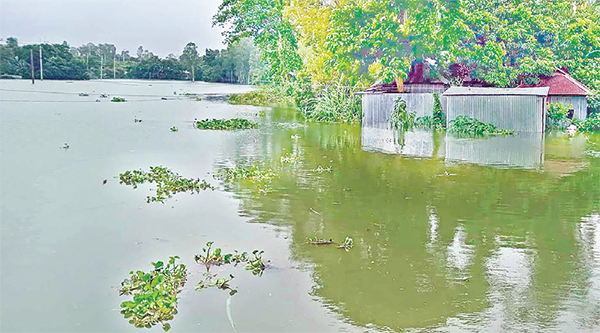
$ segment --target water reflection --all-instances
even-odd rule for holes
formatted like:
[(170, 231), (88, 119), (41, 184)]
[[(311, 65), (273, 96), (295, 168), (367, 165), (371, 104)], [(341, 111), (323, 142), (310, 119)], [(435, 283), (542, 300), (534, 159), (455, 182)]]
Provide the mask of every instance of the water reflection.
[[(260, 154), (251, 158), (262, 159), (281, 172), (282, 177), (272, 184), (276, 191), (267, 195), (251, 195), (241, 186), (232, 188), (240, 197), (240, 212), (257, 223), (292, 225), (291, 248), (295, 259), (313, 264), (315, 277), (315, 296), (356, 325), (401, 331), (409, 328), (432, 330), (522, 330), (600, 328), (600, 320), (590, 319), (583, 323), (583, 313), (595, 315), (600, 301), (597, 245), (591, 245), (590, 239), (597, 241), (597, 217), (592, 232), (586, 216), (597, 216), (600, 205), (600, 159), (577, 153), (600, 141), (599, 137), (590, 137), (577, 149), (568, 146), (582, 143), (563, 137), (515, 136), (497, 149), (483, 149), (495, 141), (458, 141), (424, 131), (405, 133), (401, 140), (393, 133), (377, 128), (367, 129), (352, 125), (310, 125), (303, 127), (274, 126), (277, 130), (263, 130), (256, 144)], [(340, 242), (348, 235), (354, 239), (354, 248), (348, 252), (306, 244), (307, 237), (315, 235)], [(542, 169), (547, 161), (565, 161), (586, 166), (570, 170), (567, 178)], [(281, 156), (295, 152), (303, 159), (296, 165), (281, 164)], [(473, 163), (446, 163), (448, 156), (460, 157)], [(331, 172), (313, 172), (318, 166), (331, 167)], [(581, 271), (588, 275), (585, 283), (576, 281)], [(562, 319), (565, 315), (580, 319), (568, 321)], [(547, 146), (553, 154), (544, 157)], [(588, 254), (578, 255), (585, 246)], [(542, 172), (528, 172), (528, 168), (538, 169)], [(487, 165), (512, 166), (506, 169)], [(422, 158), (402, 158), (403, 154)], [(401, 155), (378, 154), (374, 151)]]
[(436, 133), (428, 129), (414, 129), (406, 131), (401, 131), (382, 126), (375, 126), (371, 127), (363, 124), (362, 131), (362, 149), (366, 151), (429, 158), (433, 157), (443, 159), (447, 161), (460, 161), (482, 165), (506, 167), (515, 167), (531, 169), (538, 169), (543, 165), (544, 157), (544, 133), (519, 133), (509, 136), (500, 136), (481, 138), (459, 138), (441, 133)]

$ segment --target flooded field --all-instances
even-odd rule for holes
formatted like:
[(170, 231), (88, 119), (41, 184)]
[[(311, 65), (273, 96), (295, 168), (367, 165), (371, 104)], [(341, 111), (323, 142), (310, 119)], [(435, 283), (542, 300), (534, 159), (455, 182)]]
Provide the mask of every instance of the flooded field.
[[(200, 83), (121, 80), (117, 81), (57, 82), (0, 81), (0, 143), (1, 331), (139, 331), (120, 314), (120, 283), (133, 270), (149, 271), (152, 263), (178, 254), (191, 272), (178, 302), (178, 313), (170, 322), (173, 332), (208, 331), (298, 332), (379, 331), (452, 332), (479, 331), (538, 332), (542, 331), (589, 332), (600, 331), (600, 135), (581, 134), (571, 137), (558, 133), (465, 140), (427, 131), (400, 132), (351, 124), (306, 124), (291, 110), (229, 105), (220, 95), (248, 91), (251, 87)], [(215, 271), (236, 275), (231, 284), (239, 290), (233, 297), (218, 289), (194, 290), (205, 269), (193, 260), (209, 240), (225, 251), (263, 249), (268, 268), (258, 277), (240, 267), (214, 267)], [(142, 184), (136, 189), (119, 183), (119, 173), (162, 165), (184, 177), (205, 180), (217, 189), (192, 194), (180, 192), (164, 203), (145, 203), (155, 184)], [(266, 183), (224, 182), (213, 177), (222, 168), (252, 165), (272, 170), (274, 177)], [(193, 127), (194, 118), (247, 118), (260, 124), (258, 129), (230, 131), (202, 131)], [(355, 245), (347, 251), (336, 247), (349, 236)], [(332, 245), (310, 245), (308, 239), (334, 240)], [(110, 103), (113, 96), (125, 97), (128, 102)]]

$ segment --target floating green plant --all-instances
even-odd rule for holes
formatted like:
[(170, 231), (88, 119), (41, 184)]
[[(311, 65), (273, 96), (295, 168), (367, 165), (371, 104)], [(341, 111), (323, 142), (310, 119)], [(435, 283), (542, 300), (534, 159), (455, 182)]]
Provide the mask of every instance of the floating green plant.
[(514, 134), (514, 131), (497, 129), (493, 124), (482, 122), (476, 119), (464, 116), (459, 116), (450, 122), (448, 130), (451, 133), (462, 135), (472, 135), (476, 136), (495, 135), (510, 135)]
[(236, 250), (232, 253), (223, 254), (221, 247), (212, 249), (213, 242), (207, 242), (206, 247), (202, 249), (203, 253), (195, 256), (194, 258), (196, 262), (205, 266), (206, 270), (202, 280), (196, 285), (196, 290), (202, 290), (211, 287), (216, 287), (222, 290), (229, 290), (229, 293), (232, 297), (238, 290), (231, 288), (229, 282), (235, 277), (229, 273), (230, 279), (219, 277), (215, 274), (210, 273), (211, 267), (229, 264), (237, 265), (242, 263), (247, 265), (244, 267), (254, 273), (252, 274), (261, 276), (266, 267), (262, 258), (264, 251), (254, 250), (251, 257), (247, 252), (239, 252)]
[(316, 237), (308, 237), (307, 242), (308, 244), (315, 245), (330, 245), (335, 243), (333, 239), (319, 239), (319, 238), (315, 236)]
[(225, 181), (245, 180), (246, 181), (258, 183), (265, 182), (269, 182), (276, 178), (280, 177), (272, 168), (262, 167), (258, 165), (246, 166), (239, 165), (233, 168), (222, 168), (215, 174), (215, 178)]
[(121, 303), (121, 312), (127, 320), (129, 318), (129, 323), (139, 328), (150, 328), (157, 324), (161, 324), (164, 330), (168, 331), (171, 327), (167, 321), (172, 320), (177, 313), (177, 309), (178, 295), (186, 282), (187, 276), (187, 270), (185, 265), (176, 263), (178, 256), (171, 257), (166, 265), (161, 261), (153, 263), (154, 270), (148, 273), (142, 271), (130, 272), (130, 277), (121, 282), (120, 295), (133, 295), (133, 300), (127, 301)]
[(135, 189), (138, 185), (148, 182), (157, 184), (156, 195), (147, 197), (147, 202), (160, 202), (164, 203), (167, 198), (171, 198), (176, 193), (189, 191), (193, 194), (194, 192), (198, 193), (202, 190), (210, 189), (212, 190), (216, 189), (204, 180), (184, 178), (165, 167), (158, 166), (156, 167), (150, 167), (150, 172), (146, 172), (142, 170), (127, 171), (119, 175), (121, 184), (131, 185)]
[(301, 159), (300, 156), (289, 153), (287, 154), (282, 155), (280, 159), (281, 163), (294, 164), (298, 163)]
[(344, 241), (337, 247), (343, 249), (344, 249), (347, 251), (349, 251), (353, 246), (353, 239), (349, 237), (346, 237)]
[(178, 130), (179, 129), (175, 126), (173, 126), (169, 129), (173, 132), (177, 132)]
[(277, 97), (264, 91), (257, 90), (242, 94), (234, 94), (230, 95), (229, 100), (229, 104), (242, 105), (267, 106), (278, 105)]
[(225, 130), (248, 129), (257, 128), (258, 126), (257, 124), (246, 119), (235, 118), (231, 119), (211, 119), (213, 120), (206, 119), (195, 122), (196, 127), (200, 129), (211, 130)]
[(79, 93), (78, 95), (82, 97), (85, 97), (90, 95), (86, 93), (85, 93)]
[(126, 102), (126, 99), (121, 97), (113, 97), (111, 100), (111, 102)]

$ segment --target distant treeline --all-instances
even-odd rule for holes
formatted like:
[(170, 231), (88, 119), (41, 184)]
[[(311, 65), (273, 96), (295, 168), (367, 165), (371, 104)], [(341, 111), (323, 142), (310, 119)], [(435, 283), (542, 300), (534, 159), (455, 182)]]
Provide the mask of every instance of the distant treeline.
[(197, 80), (211, 82), (248, 83), (258, 83), (264, 70), (258, 53), (251, 39), (243, 39), (222, 50), (206, 49), (205, 54), (200, 56), (194, 43), (188, 43), (180, 56), (170, 54), (162, 59), (140, 45), (135, 55), (130, 55), (129, 51), (124, 50), (119, 53), (113, 44), (96, 44), (91, 43), (78, 47), (70, 47), (66, 41), (61, 44), (35, 44), (19, 46), (17, 38), (9, 37), (0, 48), (0, 76), (20, 76), (25, 79), (30, 79), (30, 50), (33, 50), (33, 64), (36, 78), (40, 78), (40, 47), (42, 51), (43, 79), (58, 79), (81, 80), (105, 78), (132, 79), (188, 80)]

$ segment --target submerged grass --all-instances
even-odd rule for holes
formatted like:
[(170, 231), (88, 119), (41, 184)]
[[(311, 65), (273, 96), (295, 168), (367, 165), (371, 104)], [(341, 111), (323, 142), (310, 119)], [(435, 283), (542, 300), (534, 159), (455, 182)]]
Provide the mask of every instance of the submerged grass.
[(278, 101), (276, 95), (270, 93), (264, 89), (259, 89), (247, 93), (239, 94), (234, 94), (230, 95), (229, 100), (230, 104), (239, 105), (267, 106), (278, 106)]
[(157, 184), (156, 195), (147, 197), (147, 202), (160, 202), (164, 203), (167, 198), (171, 198), (175, 193), (190, 191), (193, 195), (194, 191), (198, 193), (202, 190), (211, 189), (216, 189), (209, 184), (205, 180), (184, 178), (165, 167), (158, 166), (156, 167), (150, 167), (150, 172), (146, 172), (141, 170), (126, 171), (120, 175), (120, 183), (133, 186), (134, 190), (138, 185), (148, 182)]
[(234, 118), (232, 119), (206, 119), (195, 122), (195, 126), (199, 129), (206, 130), (227, 130), (246, 129), (250, 129), (257, 128), (259, 125), (246, 119)]

